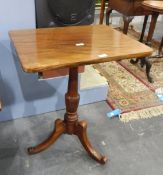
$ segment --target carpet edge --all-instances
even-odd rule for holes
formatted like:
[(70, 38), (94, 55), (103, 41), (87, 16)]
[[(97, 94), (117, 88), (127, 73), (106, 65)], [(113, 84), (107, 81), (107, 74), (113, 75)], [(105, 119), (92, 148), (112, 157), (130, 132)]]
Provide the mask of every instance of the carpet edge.
[(152, 118), (154, 117), (158, 117), (163, 114), (163, 105), (159, 106), (157, 106), (148, 108), (135, 111), (133, 111), (126, 113), (121, 114), (119, 118), (121, 122), (127, 123), (128, 122), (133, 120), (146, 119)]

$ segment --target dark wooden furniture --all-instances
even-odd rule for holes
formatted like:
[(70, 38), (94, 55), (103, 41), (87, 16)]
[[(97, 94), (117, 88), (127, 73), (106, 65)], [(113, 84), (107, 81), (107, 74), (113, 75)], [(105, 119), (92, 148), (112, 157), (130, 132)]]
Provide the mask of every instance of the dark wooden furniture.
[(103, 24), (104, 15), (105, 7), (106, 0), (101, 0), (101, 4), (100, 13), (100, 17), (99, 24)]
[[(142, 7), (141, 2), (142, 4), (142, 0), (109, 0), (108, 7), (106, 14), (106, 24), (109, 25), (109, 18), (112, 11), (113, 10), (115, 10), (122, 14), (123, 14), (124, 25), (123, 32), (125, 34), (127, 34), (128, 30), (129, 24), (132, 20), (134, 17), (135, 16), (142, 16), (151, 14), (151, 12)], [(104, 1), (106, 0), (102, 0)], [(101, 20), (102, 22), (102, 19)]]
[[(157, 21), (157, 17), (158, 19), (159, 14), (163, 14), (163, 1), (144, 1), (142, 4), (143, 7), (148, 10), (151, 11), (152, 15), (152, 17), (149, 30), (147, 40), (147, 45), (149, 45), (150, 47), (152, 39), (154, 32)], [(163, 37), (162, 40), (160, 44), (159, 51), (160, 56), (161, 54), (163, 43)]]
[(162, 51), (163, 43), (163, 36), (161, 42), (162, 43), (160, 43), (158, 55), (159, 57), (163, 57)]
[[(142, 2), (142, 6), (143, 8), (149, 10), (152, 15), (150, 26), (148, 33), (146, 44), (149, 46), (151, 46), (151, 43), (155, 28), (159, 14), (163, 14), (163, 1), (158, 1), (154, 0), (156, 1), (144, 1)], [(143, 58), (145, 59), (141, 59), (141, 64), (142, 66), (146, 65), (146, 72), (148, 80), (148, 81), (152, 83), (153, 81), (152, 77), (150, 75), (151, 64), (149, 63), (148, 58)], [(163, 57), (162, 52), (163, 40), (163, 36), (159, 47), (158, 55), (152, 56), (152, 57), (156, 58), (155, 57), (159, 58)], [(148, 14), (145, 18), (143, 29), (141, 36), (140, 41), (143, 42), (144, 33), (146, 28), (146, 24), (148, 19)], [(136, 61), (132, 60), (131, 59), (131, 63), (134, 64), (138, 63), (139, 59), (134, 60)]]
[(87, 134), (87, 121), (79, 121), (77, 111), (78, 106), (80, 97), (78, 93), (78, 66), (104, 62), (112, 61), (134, 57), (143, 57), (151, 55), (152, 49), (145, 45), (139, 42), (134, 40), (123, 34), (115, 30), (110, 27), (101, 25), (96, 26), (77, 26), (69, 27), (28, 30), (12, 31), (9, 33), (12, 41), (15, 47), (22, 66), (25, 71), (29, 73), (36, 72), (41, 72), (45, 70), (49, 70), (59, 68), (69, 67), (69, 75), (68, 90), (65, 96), (66, 110), (64, 120), (58, 119), (55, 122), (55, 128), (51, 135), (47, 139), (37, 146), (29, 148), (28, 151), (29, 154), (35, 154), (40, 152), (46, 149), (58, 139), (61, 134), (73, 134), (77, 136), (83, 146), (91, 157), (103, 165), (107, 160), (107, 158), (96, 151), (91, 145), (88, 139)]

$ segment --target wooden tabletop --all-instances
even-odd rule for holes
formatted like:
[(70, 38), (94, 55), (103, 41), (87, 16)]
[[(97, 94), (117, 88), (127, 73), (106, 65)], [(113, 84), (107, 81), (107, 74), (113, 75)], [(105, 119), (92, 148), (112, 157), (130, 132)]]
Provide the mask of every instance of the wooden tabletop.
[(160, 12), (158, 13), (163, 13), (163, 1), (161, 0), (159, 1), (143, 1), (142, 4), (144, 7), (151, 11)]
[(51, 69), (90, 64), (97, 63), (130, 58), (138, 57), (142, 57), (151, 55), (152, 49), (145, 45), (115, 30), (110, 27), (103, 25), (91, 25), (87, 26), (74, 26), (68, 27), (50, 28), (27, 30), (20, 30), (8, 32), (15, 47), (22, 66), (25, 72), (41, 72), (45, 70), (51, 70)]

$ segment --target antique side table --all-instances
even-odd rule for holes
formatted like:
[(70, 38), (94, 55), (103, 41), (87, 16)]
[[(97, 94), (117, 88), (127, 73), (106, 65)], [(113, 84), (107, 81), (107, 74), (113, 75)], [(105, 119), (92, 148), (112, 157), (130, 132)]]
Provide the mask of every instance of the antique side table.
[(91, 145), (88, 139), (87, 134), (87, 121), (79, 121), (77, 111), (78, 106), (80, 97), (78, 93), (78, 66), (111, 61), (126, 59), (133, 57), (143, 57), (148, 56), (152, 54), (152, 49), (145, 45), (139, 42), (134, 40), (123, 34), (115, 30), (110, 27), (102, 25), (97, 25), (95, 26), (79, 26), (55, 28), (42, 29), (24, 30), (11, 31), (9, 34), (16, 50), (21, 64), (24, 70), (29, 73), (40, 72), (45, 70), (49, 70), (57, 68), (69, 67), (69, 75), (68, 90), (65, 96), (66, 110), (64, 120), (58, 119), (55, 122), (55, 126), (54, 130), (50, 136), (44, 141), (40, 144), (34, 147), (28, 148), (28, 154), (35, 154), (40, 152), (44, 150), (54, 143), (58, 137), (62, 134), (73, 134), (77, 136), (83, 146), (92, 158), (99, 162), (99, 163), (104, 164), (107, 160), (107, 158), (96, 151)]

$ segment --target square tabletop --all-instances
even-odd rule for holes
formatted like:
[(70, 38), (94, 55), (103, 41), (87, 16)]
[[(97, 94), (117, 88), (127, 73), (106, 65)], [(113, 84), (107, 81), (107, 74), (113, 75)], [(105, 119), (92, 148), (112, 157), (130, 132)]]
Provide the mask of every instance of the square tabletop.
[(143, 57), (151, 55), (153, 50), (149, 47), (135, 40), (108, 26), (102, 25), (90, 25), (88, 26), (74, 26), (68, 27), (48, 28), (10, 31), (9, 34), (17, 53), (24, 71), (29, 72), (41, 72), (45, 70), (51, 70), (51, 69), (67, 67), (83, 65), (112, 61), (130, 58), (136, 58)]

